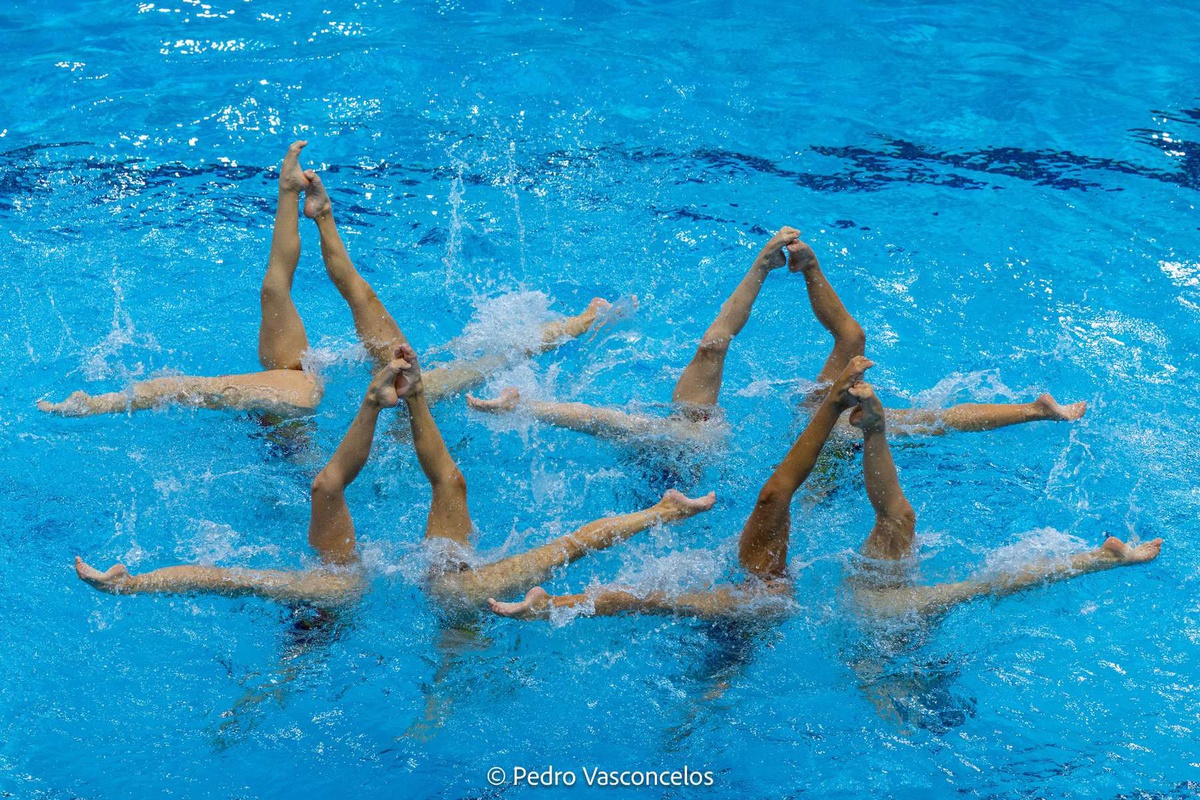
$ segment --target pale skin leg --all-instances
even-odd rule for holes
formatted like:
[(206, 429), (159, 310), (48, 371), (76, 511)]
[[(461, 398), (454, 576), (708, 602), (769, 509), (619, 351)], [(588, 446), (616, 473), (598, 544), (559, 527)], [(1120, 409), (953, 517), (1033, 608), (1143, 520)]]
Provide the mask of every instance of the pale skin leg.
[[(850, 390), (873, 363), (860, 355), (851, 360), (826, 395), (804, 431), (760, 491), (756, 505), (743, 529), (739, 542), (739, 562), (745, 571), (761, 580), (766, 594), (787, 595), (786, 575), (788, 538), (790, 531), (790, 504), (796, 492), (811, 472), (841, 413), (855, 402)], [(676, 613), (710, 617), (734, 614), (746, 603), (748, 595), (733, 587), (723, 587), (710, 591), (668, 596), (662, 593), (640, 595), (621, 588), (605, 588), (589, 594), (552, 597), (539, 587), (530, 591), (522, 602), (512, 603), (489, 601), (491, 609), (499, 615), (523, 618), (546, 617), (553, 608), (587, 605), (592, 615), (608, 615), (634, 611), (648, 613)], [(750, 596), (761, 598), (765, 593), (760, 591)]]
[(363, 581), (358, 569), (354, 529), (343, 491), (357, 476), (368, 458), (380, 410), (397, 406), (401, 372), (409, 365), (400, 358), (390, 363), (375, 376), (350, 428), (329, 462), (313, 481), (308, 540), (323, 562), (322, 568), (306, 570), (260, 570), (189, 565), (169, 567), (138, 575), (132, 574), (120, 563), (101, 573), (76, 557), (76, 570), (79, 578), (99, 590), (116, 594), (216, 594), (230, 596), (254, 596), (281, 602), (306, 602), (322, 605), (333, 605), (354, 600), (363, 590)]
[(1087, 403), (1083, 401), (1065, 405), (1059, 403), (1047, 392), (1028, 404), (993, 404), (963, 403), (944, 409), (931, 410), (919, 409), (885, 409), (891, 435), (939, 435), (952, 431), (975, 432), (986, 431), (1017, 424), (1039, 421), (1076, 421), (1086, 413)]
[(503, 413), (513, 411), (520, 407), (526, 409), (535, 420), (608, 439), (626, 439), (671, 432), (684, 436), (691, 432), (691, 425), (685, 421), (663, 419), (627, 413), (614, 409), (593, 406), (581, 403), (568, 403), (549, 401), (523, 401), (517, 388), (509, 387), (503, 390), (500, 397), (489, 400), (481, 399), (467, 394), (467, 405), (475, 410), (492, 413)]
[(261, 312), (258, 352), (264, 372), (218, 376), (174, 376), (139, 382), (126, 391), (93, 396), (78, 390), (61, 403), (37, 402), (41, 411), (75, 417), (151, 409), (170, 404), (196, 408), (256, 411), (295, 417), (313, 412), (322, 398), (323, 388), (315, 377), (302, 371), (301, 358), (308, 347), (305, 329), (290, 294), (300, 251), (298, 228), (299, 194), (309, 186), (299, 164), (299, 154), (307, 142), (302, 140), (291, 144), (281, 166), (278, 199), (267, 269), (260, 292)]

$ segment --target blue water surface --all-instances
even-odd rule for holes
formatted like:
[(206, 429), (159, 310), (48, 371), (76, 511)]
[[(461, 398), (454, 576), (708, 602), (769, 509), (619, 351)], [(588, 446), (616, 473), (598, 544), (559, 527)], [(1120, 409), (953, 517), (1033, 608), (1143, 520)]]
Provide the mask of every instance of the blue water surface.
[[(0, 796), (25, 798), (608, 797), (796, 797), (1179, 798), (1200, 795), (1199, 563), (1195, 548), (1200, 282), (1200, 12), (1193, 3), (767, 2), (281, 2), (274, 0), (9, 3), (0, 12), (0, 260), (1, 619)], [(306, 161), (323, 172), (354, 260), (428, 360), (488, 349), (596, 296), (640, 298), (633, 318), (506, 371), (485, 387), (662, 412), (692, 348), (771, 230), (799, 226), (867, 335), (874, 382), (890, 406), (1029, 400), (1044, 391), (1091, 404), (1084, 420), (900, 443), (895, 456), (919, 521), (924, 579), (945, 580), (1098, 545), (1104, 535), (1166, 539), (1159, 561), (962, 607), (919, 635), (885, 638), (858, 622), (839, 585), (872, 520), (856, 462), (827, 468), (820, 496), (796, 501), (791, 553), (800, 610), (785, 622), (752, 630), (672, 618), (577, 619), (553, 624), (484, 619), (468, 630), (445, 629), (419, 589), (428, 490), (404, 437), (385, 424), (370, 462), (349, 493), (374, 590), (330, 630), (303, 632), (292, 611), (258, 600), (101, 596), (74, 578), (72, 556), (144, 570), (181, 562), (296, 567), (306, 563), (307, 485), (345, 431), (371, 372), (306, 222), (295, 295), (329, 391), (302, 448), (286, 451), (246, 415), (174, 409), (69, 421), (40, 414), (37, 399), (120, 389), (145, 376), (252, 371), (277, 164), (287, 143), (307, 137)], [(638, 451), (515, 418), (481, 418), (454, 398), (434, 412), (469, 482), (480, 551), (498, 556), (539, 544), (593, 518), (641, 507), (671, 485), (720, 498), (710, 514), (641, 537), (557, 573), (546, 588), (573, 592), (602, 581), (674, 589), (737, 578), (734, 542), (762, 482), (805, 422), (797, 403), (829, 350), (798, 277), (773, 273), (728, 362), (724, 394), (733, 446), (677, 471)], [(488, 767), (546, 769), (711, 769), (711, 789), (490, 788)]]

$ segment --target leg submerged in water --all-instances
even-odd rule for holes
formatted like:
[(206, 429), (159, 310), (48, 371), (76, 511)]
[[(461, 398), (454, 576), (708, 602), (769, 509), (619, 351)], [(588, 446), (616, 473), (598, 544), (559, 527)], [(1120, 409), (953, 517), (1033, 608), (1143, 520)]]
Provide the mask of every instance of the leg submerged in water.
[(579, 403), (569, 403), (549, 401), (522, 401), (518, 388), (510, 387), (503, 390), (499, 398), (489, 400), (467, 395), (467, 404), (471, 409), (491, 413), (509, 413), (523, 406), (537, 421), (604, 438), (621, 440), (660, 434), (686, 435), (693, 426), (683, 420), (658, 418), (632, 414), (618, 410)]

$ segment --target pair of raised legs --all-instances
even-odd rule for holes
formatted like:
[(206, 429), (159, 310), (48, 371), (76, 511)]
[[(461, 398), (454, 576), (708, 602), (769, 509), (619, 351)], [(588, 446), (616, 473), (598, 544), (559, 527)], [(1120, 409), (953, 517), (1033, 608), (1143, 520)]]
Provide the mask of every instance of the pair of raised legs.
[[(304, 195), (303, 214), (314, 221), (319, 232), (321, 253), (327, 273), (350, 309), (359, 339), (379, 364), (387, 363), (395, 349), (408, 341), (366, 280), (356, 271), (337, 228), (329, 196), (317, 172), (302, 169), (299, 155), (308, 142), (299, 140), (290, 146), (280, 169), (277, 206), (267, 267), (260, 292), (261, 310), (258, 351), (262, 372), (216, 376), (171, 376), (136, 383), (126, 391), (93, 396), (79, 390), (60, 403), (38, 402), (39, 409), (71, 417), (148, 409), (171, 403), (192, 407), (262, 412), (282, 416), (298, 416), (313, 412), (325, 391), (318, 377), (305, 370), (302, 362), (309, 345), (305, 328), (292, 297), (293, 280), (302, 248), (298, 226), (300, 195)], [(433, 369), (425, 376), (431, 401), (471, 388), (507, 362), (502, 356), (454, 363)], [(545, 350), (586, 331), (606, 302), (596, 298), (582, 314), (543, 326), (540, 339), (525, 350), (527, 354)]]
[[(484, 400), (468, 396), (468, 405), (480, 411), (503, 412), (525, 407), (537, 420), (612, 439), (631, 438), (664, 433), (684, 439), (696, 437), (718, 403), (726, 357), (734, 337), (743, 329), (768, 274), (786, 264), (791, 272), (803, 274), (813, 315), (832, 336), (835, 343), (816, 379), (820, 388), (810, 402), (814, 403), (854, 356), (864, 355), (866, 338), (862, 328), (847, 310), (825, 275), (811, 247), (800, 240), (799, 230), (785, 226), (766, 244), (702, 338), (692, 359), (678, 380), (671, 399), (680, 407), (667, 420), (579, 403), (523, 401), (515, 387), (506, 389), (498, 399)], [(952, 430), (980, 431), (1040, 420), (1077, 420), (1086, 410), (1085, 402), (1062, 406), (1048, 393), (1031, 402), (1020, 404), (961, 404), (941, 410), (887, 410), (896, 432), (907, 434), (937, 434)]]
[[(532, 618), (548, 616), (555, 608), (574, 608), (597, 616), (629, 612), (681, 614), (708, 617), (722, 617), (753, 613), (753, 604), (767, 595), (791, 593), (786, 577), (792, 499), (809, 475), (842, 413), (852, 408), (848, 423), (864, 432), (863, 467), (867, 492), (877, 519), (862, 548), (862, 555), (875, 562), (903, 562), (915, 556), (915, 514), (901, 488), (886, 436), (886, 413), (872, 387), (862, 381), (864, 371), (874, 364), (862, 356), (853, 356), (822, 398), (809, 423), (762, 488), (739, 539), (739, 563), (752, 581), (747, 584), (679, 594), (660, 592), (641, 593), (622, 587), (605, 587), (583, 594), (552, 596), (537, 586), (521, 602), (489, 602), (493, 611), (503, 616)], [(1123, 565), (1146, 562), (1158, 556), (1161, 539), (1132, 547), (1111, 537), (1100, 548), (1076, 555), (1065, 561), (1035, 563), (1021, 570), (982, 579), (917, 587), (903, 580), (855, 582), (855, 595), (863, 610), (876, 615), (937, 612), (982, 595), (1001, 596), (1038, 584)]]
[[(446, 447), (430, 411), (428, 392), (411, 345), (402, 344), (372, 381), (353, 422), (332, 457), (313, 482), (308, 540), (320, 559), (319, 567), (301, 570), (264, 570), (183, 565), (133, 575), (120, 563), (101, 573), (77, 558), (76, 567), (79, 577), (98, 589), (114, 593), (204, 593), (257, 596), (284, 602), (300, 602), (326, 606), (352, 601), (366, 588), (358, 561), (355, 528), (344, 494), (368, 460), (379, 414), (384, 409), (406, 404), (418, 461), (433, 490), (425, 534), (430, 539), (446, 539), (467, 548), (472, 527), (465, 480)], [(578, 559), (590, 551), (607, 548), (657, 524), (683, 519), (712, 507), (714, 495), (692, 500), (672, 489), (654, 506), (637, 512), (598, 520), (540, 547), (473, 570), (455, 562), (431, 575), (430, 594), (451, 611), (467, 611), (483, 606), (489, 596), (521, 591), (545, 579), (553, 569)]]

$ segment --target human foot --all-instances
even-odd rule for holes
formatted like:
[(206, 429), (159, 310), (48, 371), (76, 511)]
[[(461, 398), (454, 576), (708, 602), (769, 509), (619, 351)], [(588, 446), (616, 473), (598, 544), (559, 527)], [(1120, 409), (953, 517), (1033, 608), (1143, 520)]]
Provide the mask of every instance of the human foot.
[(366, 391), (365, 402), (379, 408), (393, 408), (398, 405), (401, 396), (399, 388), (403, 371), (411, 367), (412, 363), (403, 357), (401, 348), (397, 348), (394, 353), (394, 359), (376, 373)]
[(596, 329), (624, 318), (637, 309), (637, 296), (631, 296), (629, 304), (620, 300), (616, 305), (600, 297), (593, 298), (585, 310), (577, 315), (547, 324), (543, 329), (543, 344), (550, 347), (564, 336), (574, 338), (580, 336), (595, 326)]
[(56, 403), (40, 399), (37, 403), (38, 409), (44, 412), (69, 417), (83, 417), (97, 413), (93, 407), (93, 397), (82, 391), (74, 391), (66, 400)]
[(683, 519), (710, 510), (715, 502), (715, 491), (698, 498), (689, 498), (677, 490), (670, 488), (663, 496), (656, 507), (660, 511), (674, 519)]
[(488, 603), (492, 612), (500, 616), (511, 618), (528, 619), (544, 616), (549, 609), (550, 595), (542, 587), (535, 587), (528, 592), (523, 600), (519, 602), (500, 602), (493, 598), (488, 598)]
[(786, 249), (788, 254), (788, 268), (791, 273), (802, 272), (820, 265), (810, 245), (802, 241), (798, 240), (787, 245)]
[(858, 399), (851, 394), (850, 389), (861, 381), (866, 370), (874, 366), (874, 362), (863, 356), (855, 356), (848, 363), (831, 387), (829, 397), (837, 404), (838, 408), (842, 411), (859, 403)]
[(395, 390), (399, 398), (410, 399), (423, 394), (424, 390), (422, 376), (416, 351), (410, 344), (405, 343), (396, 348), (395, 356), (403, 365), (396, 378), (394, 385)]
[(309, 179), (298, 163), (301, 150), (307, 145), (307, 140), (299, 140), (290, 145), (280, 168), (279, 188), (281, 192), (289, 192), (298, 194), (309, 187)]
[(470, 394), (466, 395), (467, 406), (475, 410), (494, 413), (510, 412), (516, 409), (520, 402), (520, 393), (516, 387), (508, 387), (503, 390), (498, 398), (492, 399), (482, 399)]
[(75, 562), (75, 569), (79, 578), (98, 590), (113, 593), (119, 593), (125, 588), (132, 578), (126, 567), (122, 564), (115, 564), (104, 572), (100, 572), (83, 561), (80, 557), (76, 555)]
[(1151, 541), (1131, 546), (1115, 537), (1108, 537), (1101, 548), (1107, 555), (1123, 565), (1128, 565), (1148, 562), (1153, 560), (1159, 556), (1163, 540), (1159, 537)]
[(1034, 400), (1034, 406), (1044, 415), (1043, 419), (1058, 421), (1074, 421), (1079, 419), (1085, 414), (1087, 407), (1086, 400), (1066, 405), (1059, 404), (1051, 394), (1046, 393)]
[(865, 433), (883, 431), (885, 426), (884, 410), (871, 384), (860, 382), (850, 387), (848, 391), (851, 396), (857, 400), (858, 404), (850, 413), (849, 422), (852, 426), (859, 428)]
[(784, 266), (786, 260), (784, 249), (799, 240), (800, 231), (795, 228), (784, 226), (774, 235), (762, 249), (755, 260), (755, 265), (770, 270)]
[(324, 216), (331, 213), (332, 208), (329, 196), (320, 178), (314, 170), (304, 170), (303, 175), (308, 181), (305, 191), (305, 198), (303, 213), (308, 217), (314, 220), (318, 220)]

